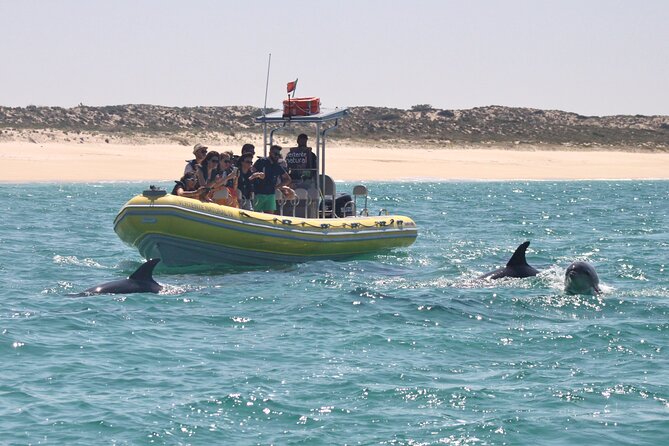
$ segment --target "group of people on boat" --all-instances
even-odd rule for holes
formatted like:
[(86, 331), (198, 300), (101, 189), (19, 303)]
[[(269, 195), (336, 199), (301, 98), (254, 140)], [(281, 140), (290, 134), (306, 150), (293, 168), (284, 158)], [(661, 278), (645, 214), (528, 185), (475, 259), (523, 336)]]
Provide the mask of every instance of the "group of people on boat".
[(277, 212), (276, 191), (280, 191), (287, 200), (293, 199), (295, 192), (290, 186), (307, 188), (315, 185), (317, 169), (317, 159), (311, 148), (307, 146), (308, 136), (301, 133), (297, 138), (297, 146), (290, 149), (284, 160), (281, 146), (271, 145), (268, 157), (258, 157), (254, 162), (255, 152), (255, 145), (248, 143), (242, 146), (240, 155), (236, 155), (231, 151), (217, 152), (198, 142), (193, 149), (194, 159), (187, 161), (183, 175), (173, 188), (172, 194), (208, 202), (260, 212), (273, 213)]

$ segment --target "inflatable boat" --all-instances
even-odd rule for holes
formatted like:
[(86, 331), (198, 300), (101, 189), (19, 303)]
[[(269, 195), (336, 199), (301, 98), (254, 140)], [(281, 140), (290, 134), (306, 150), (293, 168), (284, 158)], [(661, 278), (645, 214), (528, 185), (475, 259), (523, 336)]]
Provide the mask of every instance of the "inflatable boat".
[[(371, 216), (367, 206), (367, 188), (363, 185), (355, 186), (351, 194), (337, 194), (335, 182), (325, 172), (326, 147), (325, 142), (328, 133), (337, 128), (339, 120), (348, 113), (347, 109), (324, 110), (313, 107), (300, 115), (278, 111), (255, 118), (263, 127), (264, 156), (273, 144), (274, 134), (296, 124), (316, 126), (316, 157), (319, 161), (313, 171), (312, 180), (300, 189), (296, 184), (295, 195), (289, 203), (277, 194), (278, 214), (261, 213), (167, 194), (164, 190), (150, 189), (128, 201), (119, 212), (114, 222), (114, 229), (122, 241), (135, 248), (147, 259), (159, 257), (167, 266), (204, 265), (208, 264), (263, 265), (294, 263), (327, 259), (343, 259), (411, 245), (417, 237), (417, 226), (411, 218), (401, 215), (389, 215), (386, 210), (380, 210), (377, 216)], [(358, 209), (357, 198), (364, 199), (364, 207)]]

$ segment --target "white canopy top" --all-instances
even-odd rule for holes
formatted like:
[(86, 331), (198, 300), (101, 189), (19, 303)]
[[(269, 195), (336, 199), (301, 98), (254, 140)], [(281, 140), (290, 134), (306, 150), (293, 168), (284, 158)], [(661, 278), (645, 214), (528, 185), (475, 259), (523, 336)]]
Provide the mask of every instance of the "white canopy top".
[(336, 108), (334, 109), (321, 109), (320, 113), (307, 116), (284, 116), (282, 110), (277, 111), (263, 116), (256, 117), (256, 122), (261, 123), (292, 123), (290, 122), (299, 123), (322, 123), (338, 119), (347, 115), (349, 111), (348, 108)]

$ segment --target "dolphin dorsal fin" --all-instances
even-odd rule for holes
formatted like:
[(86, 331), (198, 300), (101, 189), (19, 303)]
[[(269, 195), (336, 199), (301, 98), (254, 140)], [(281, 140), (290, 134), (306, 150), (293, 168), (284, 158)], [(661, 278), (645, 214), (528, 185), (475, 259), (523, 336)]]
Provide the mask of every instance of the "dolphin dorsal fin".
[(518, 247), (508, 262), (506, 266), (508, 267), (517, 266), (525, 266), (525, 265), (529, 266), (526, 260), (526, 250), (529, 246), (531, 242), (527, 241), (518, 246)]
[(134, 273), (129, 276), (129, 279), (135, 280), (146, 281), (153, 281), (153, 276), (152, 278), (153, 271), (156, 265), (160, 262), (159, 258), (149, 260), (140, 266)]

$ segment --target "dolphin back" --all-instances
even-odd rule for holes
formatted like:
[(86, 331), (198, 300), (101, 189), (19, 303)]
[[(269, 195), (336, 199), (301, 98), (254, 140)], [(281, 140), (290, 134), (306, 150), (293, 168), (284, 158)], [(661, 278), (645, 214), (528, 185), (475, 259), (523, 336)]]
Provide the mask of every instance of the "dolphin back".
[(507, 263), (505, 267), (498, 269), (479, 277), (479, 279), (484, 279), (488, 278), (493, 280), (505, 277), (521, 278), (535, 276), (540, 272), (528, 264), (526, 260), (526, 250), (529, 246), (531, 242), (527, 241), (517, 247), (514, 253)]
[(160, 262), (160, 258), (155, 258), (147, 261), (143, 264), (133, 273), (128, 277), (128, 279), (140, 281), (154, 281), (153, 276), (153, 271), (156, 265)]
[(508, 267), (516, 267), (529, 266), (526, 260), (526, 250), (529, 246), (531, 242), (527, 241), (518, 246), (518, 247), (512, 256), (509, 260), (506, 265)]
[(137, 270), (126, 279), (116, 280), (92, 287), (74, 296), (84, 296), (96, 294), (118, 294), (141, 293), (149, 292), (154, 293), (158, 293), (163, 287), (153, 279), (153, 271), (160, 259), (150, 259), (139, 267)]

